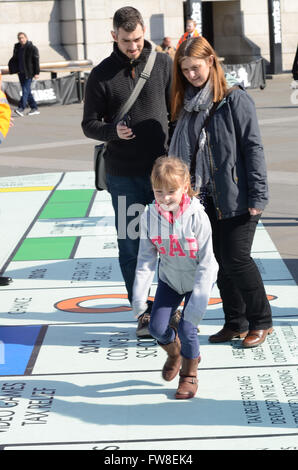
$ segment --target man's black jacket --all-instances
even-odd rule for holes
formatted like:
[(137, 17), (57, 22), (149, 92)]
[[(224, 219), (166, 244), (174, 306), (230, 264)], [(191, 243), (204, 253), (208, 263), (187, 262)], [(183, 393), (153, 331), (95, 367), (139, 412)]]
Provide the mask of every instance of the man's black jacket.
[(86, 136), (96, 140), (108, 142), (108, 148), (106, 158), (106, 172), (112, 175), (125, 176), (144, 176), (150, 174), (155, 159), (166, 153), (168, 138), (168, 126), (170, 106), (170, 93), (172, 70), (172, 61), (166, 54), (158, 53), (149, 79), (129, 112), (130, 126), (136, 136), (133, 140), (124, 140), (119, 138), (116, 131), (116, 123), (113, 123), (113, 118), (120, 109), (123, 103), (127, 101), (144, 67), (151, 50), (151, 44), (145, 40), (144, 49), (138, 59), (132, 61), (119, 50), (117, 43), (114, 43), (114, 49), (111, 55), (92, 70), (87, 82), (82, 127)]
[[(27, 41), (25, 45), (24, 44), (23, 61), (24, 71), (26, 78), (32, 78), (36, 75), (39, 75), (40, 71), (39, 58), (39, 52), (37, 48), (31, 41)], [(15, 43), (14, 48), (13, 55), (8, 64), (10, 74), (18, 73), (20, 72), (19, 68), (19, 64), (18, 55), (21, 47), (21, 43)]]

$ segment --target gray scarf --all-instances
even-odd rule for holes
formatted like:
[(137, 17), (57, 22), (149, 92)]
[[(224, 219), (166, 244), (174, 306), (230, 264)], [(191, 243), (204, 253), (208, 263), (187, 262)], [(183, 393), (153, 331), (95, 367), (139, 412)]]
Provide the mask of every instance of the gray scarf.
[[(191, 144), (189, 136), (189, 127), (191, 119), (194, 118), (194, 125), (193, 127), (195, 136), (191, 140), (196, 142), (199, 138), (199, 144), (196, 159), (196, 166), (195, 183), (196, 189), (206, 186), (210, 179), (209, 161), (208, 154), (208, 147), (205, 129), (202, 127), (208, 115), (213, 104), (213, 88), (209, 80), (204, 87), (199, 91), (195, 88), (191, 86), (186, 89), (184, 101), (184, 106), (180, 114), (171, 142), (168, 155), (180, 157), (190, 168), (190, 165), (194, 150), (195, 150)], [(193, 115), (195, 111), (196, 116)]]

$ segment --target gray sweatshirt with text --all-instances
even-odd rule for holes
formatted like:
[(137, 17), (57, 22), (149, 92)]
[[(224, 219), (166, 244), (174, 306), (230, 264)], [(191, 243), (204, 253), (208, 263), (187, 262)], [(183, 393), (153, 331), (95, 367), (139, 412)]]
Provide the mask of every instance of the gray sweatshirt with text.
[(192, 292), (184, 313), (184, 319), (197, 326), (205, 313), (208, 303), (212, 288), (217, 278), (218, 265), (213, 252), (211, 226), (207, 214), (198, 199), (193, 198), (184, 206), (183, 210), (173, 220), (169, 220), (169, 213), (164, 213), (156, 203), (151, 204), (141, 216), (141, 231), (139, 251), (134, 285), (132, 306), (135, 313), (139, 314), (146, 310), (147, 295), (155, 274), (157, 258), (159, 257), (158, 272), (159, 278), (175, 291), (181, 294)]

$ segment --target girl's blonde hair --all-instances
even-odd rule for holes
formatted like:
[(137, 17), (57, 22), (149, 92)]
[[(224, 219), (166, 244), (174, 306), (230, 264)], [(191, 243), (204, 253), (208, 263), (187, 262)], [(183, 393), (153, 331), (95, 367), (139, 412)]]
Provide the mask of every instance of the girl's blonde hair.
[(210, 70), (210, 78), (213, 89), (213, 102), (217, 102), (222, 100), (227, 90), (227, 85), (223, 69), (220, 64), (217, 54), (207, 40), (204, 37), (200, 36), (186, 40), (182, 43), (176, 52), (173, 67), (173, 81), (171, 95), (171, 120), (176, 120), (183, 106), (185, 90), (189, 82), (184, 76), (181, 69), (181, 63), (186, 57), (190, 57), (207, 60), (211, 56), (213, 56), (213, 64)]
[(175, 190), (184, 185), (188, 185), (187, 193), (189, 197), (193, 197), (198, 194), (191, 188), (191, 184), (190, 175), (187, 165), (180, 159), (176, 157), (168, 156), (162, 156), (157, 159), (154, 164), (151, 175), (151, 184), (154, 189), (166, 188)]

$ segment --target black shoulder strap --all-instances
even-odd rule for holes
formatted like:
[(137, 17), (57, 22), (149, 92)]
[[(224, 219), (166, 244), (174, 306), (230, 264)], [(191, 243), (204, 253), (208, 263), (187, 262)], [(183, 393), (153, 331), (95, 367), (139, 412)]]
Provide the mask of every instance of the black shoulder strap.
[(149, 56), (144, 69), (140, 76), (137, 83), (128, 99), (123, 105), (113, 120), (115, 122), (119, 122), (123, 117), (127, 113), (134, 103), (139, 95), (143, 87), (146, 82), (150, 77), (151, 72), (155, 62), (156, 56), (157, 55), (156, 51), (152, 50)]

